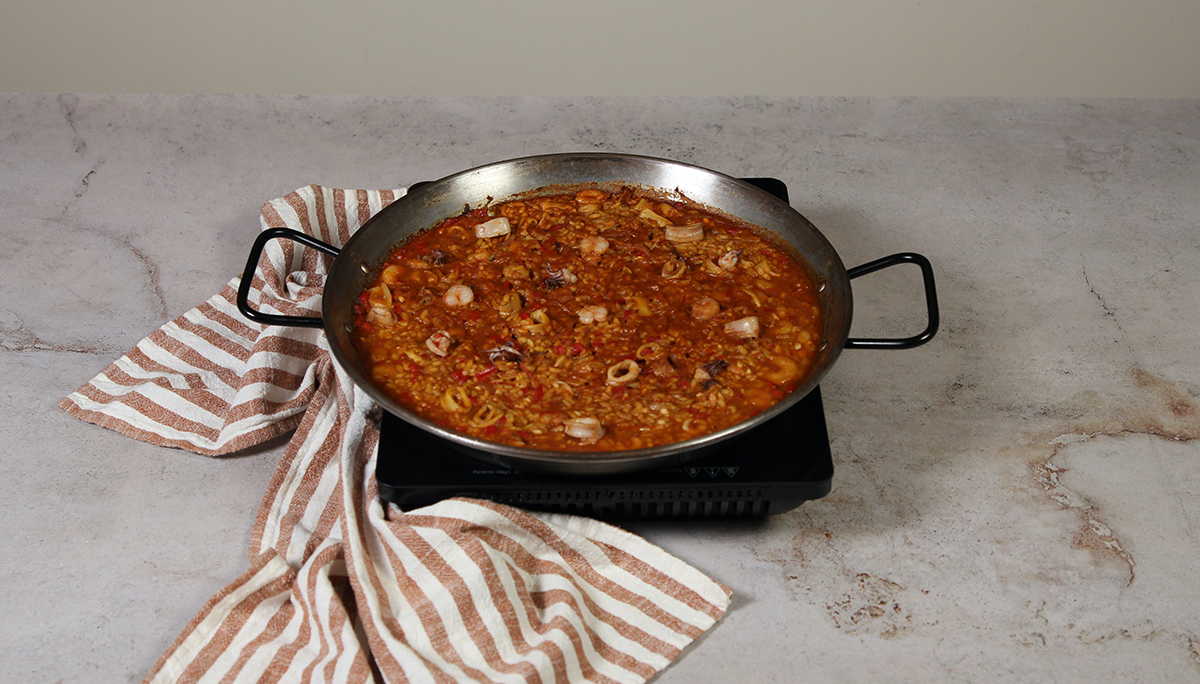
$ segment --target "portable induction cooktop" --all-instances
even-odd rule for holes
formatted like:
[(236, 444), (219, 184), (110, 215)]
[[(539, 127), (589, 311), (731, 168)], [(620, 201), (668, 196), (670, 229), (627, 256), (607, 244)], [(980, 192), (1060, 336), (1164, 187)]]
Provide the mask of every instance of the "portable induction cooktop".
[[(795, 509), (805, 501), (821, 498), (831, 490), (833, 467), (825, 417), (819, 387), (789, 409), (714, 452), (673, 467), (606, 476), (566, 476), (510, 470), (462, 454), (440, 439), (384, 411), (375, 473), (380, 497), (407, 511), (453, 497), (479, 498), (533, 510), (570, 513), (608, 519), (747, 517), (773, 515)], [(777, 179), (755, 178), (744, 179), (787, 202), (787, 187)]]

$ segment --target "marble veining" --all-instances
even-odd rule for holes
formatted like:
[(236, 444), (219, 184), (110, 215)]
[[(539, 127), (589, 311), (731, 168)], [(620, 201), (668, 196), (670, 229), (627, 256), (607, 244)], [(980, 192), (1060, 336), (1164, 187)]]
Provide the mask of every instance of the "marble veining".
[[(238, 273), (257, 229), (260, 203), (312, 182), (335, 187), (392, 188), (512, 156), (578, 150), (618, 151), (672, 158), (729, 173), (778, 177), (788, 184), (793, 204), (827, 235), (849, 266), (898, 251), (920, 251), (935, 264), (944, 325), (931, 345), (902, 352), (846, 351), (823, 385), (836, 472), (831, 495), (769, 520), (628, 526), (734, 588), (731, 613), (655, 681), (1200, 682), (1200, 384), (1195, 342), (1200, 312), (1200, 102), (1190, 100), (815, 98), (425, 98), (95, 95), (0, 95), (0, 273), (0, 448), (0, 512), (4, 517), (0, 681), (136, 682), (210, 595), (242, 571), (253, 516), (284, 441), (219, 460), (148, 446), (69, 418), (53, 405), (162, 323), (203, 301)], [(909, 335), (924, 323), (917, 274), (899, 267), (854, 281), (855, 336)]]

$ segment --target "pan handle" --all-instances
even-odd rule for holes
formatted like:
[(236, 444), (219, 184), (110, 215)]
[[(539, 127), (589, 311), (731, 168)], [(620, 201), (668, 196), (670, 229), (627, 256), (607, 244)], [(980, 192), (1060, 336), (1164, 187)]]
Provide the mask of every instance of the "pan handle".
[(305, 327), (319, 328), (324, 326), (321, 317), (291, 316), (265, 313), (250, 307), (249, 297), (252, 281), (266, 243), (274, 238), (286, 238), (313, 248), (323, 253), (336, 257), (340, 253), (337, 248), (304, 233), (288, 228), (275, 227), (262, 231), (253, 244), (238, 290), (236, 301), (238, 310), (247, 318), (253, 321), (267, 325)]
[(849, 338), (843, 348), (906, 349), (923, 345), (934, 337), (939, 326), (939, 311), (932, 267), (927, 258), (917, 253), (897, 253), (847, 270), (848, 278), (853, 279), (885, 268), (904, 263), (916, 263), (921, 270), (923, 278), (928, 318), (928, 325), (924, 331), (913, 337), (895, 339), (885, 338)]

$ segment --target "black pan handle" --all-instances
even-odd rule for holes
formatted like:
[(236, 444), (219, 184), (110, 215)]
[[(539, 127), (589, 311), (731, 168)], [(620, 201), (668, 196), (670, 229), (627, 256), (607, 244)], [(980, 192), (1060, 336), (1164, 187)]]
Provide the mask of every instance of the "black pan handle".
[(904, 263), (916, 263), (922, 271), (928, 317), (928, 324), (925, 330), (916, 336), (896, 339), (882, 338), (849, 338), (843, 348), (906, 349), (923, 345), (934, 337), (939, 326), (939, 311), (932, 267), (927, 258), (917, 253), (897, 253), (847, 270), (848, 278), (853, 279), (886, 268)]
[(252, 281), (266, 243), (274, 238), (286, 238), (313, 248), (323, 253), (336, 257), (339, 253), (338, 249), (324, 242), (306, 234), (292, 229), (276, 227), (262, 231), (253, 244), (238, 290), (236, 302), (238, 310), (247, 318), (253, 321), (267, 325), (305, 327), (319, 328), (324, 326), (321, 317), (291, 316), (265, 313), (250, 307), (249, 297)]

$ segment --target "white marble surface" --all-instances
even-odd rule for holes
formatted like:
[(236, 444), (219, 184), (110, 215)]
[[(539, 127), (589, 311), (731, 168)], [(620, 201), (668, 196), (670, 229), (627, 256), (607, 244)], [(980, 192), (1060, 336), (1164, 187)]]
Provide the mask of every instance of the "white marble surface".
[[(245, 568), (250, 524), (283, 442), (220, 460), (149, 446), (70, 418), (53, 405), (162, 323), (201, 302), (241, 269), (262, 202), (312, 182), (339, 187), (393, 187), (516, 155), (579, 150), (608, 150), (671, 157), (733, 174), (775, 176), (788, 183), (793, 204), (827, 235), (849, 266), (901, 250), (929, 256), (938, 276), (943, 326), (931, 345), (903, 352), (848, 351), (823, 383), (836, 470), (830, 496), (764, 522), (636, 524), (632, 528), (731, 586), (736, 596), (729, 615), (656, 682), (800, 681), (1057, 682), (1200, 681), (1200, 359), (1200, 101), (921, 99), (486, 99), (89, 96), (0, 95), (0, 511), (8, 531), (0, 539), (0, 682), (137, 682), (206, 599)], [(909, 332), (923, 325), (916, 272), (900, 268), (856, 281), (856, 336)]]

